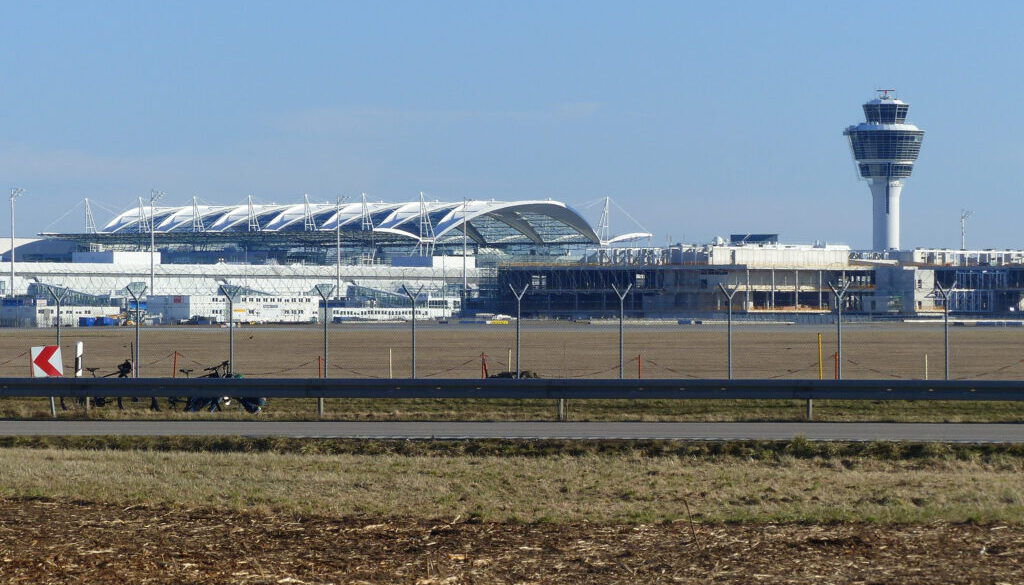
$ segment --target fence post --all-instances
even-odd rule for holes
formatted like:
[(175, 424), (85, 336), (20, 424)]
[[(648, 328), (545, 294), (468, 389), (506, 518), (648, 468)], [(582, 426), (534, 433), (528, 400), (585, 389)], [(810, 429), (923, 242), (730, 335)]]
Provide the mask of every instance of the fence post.
[(624, 300), (629, 293), (632, 287), (632, 283), (627, 285), (626, 289), (620, 292), (613, 282), (611, 286), (619, 301), (619, 364), (618, 379), (624, 379)]
[(829, 286), (833, 292), (836, 298), (837, 316), (837, 348), (836, 371), (836, 379), (842, 379), (842, 306), (844, 298), (851, 283), (841, 279), (837, 284), (829, 283)]
[(227, 374), (231, 375), (234, 374), (234, 345), (233, 341), (234, 333), (234, 322), (233, 318), (234, 310), (234, 304), (237, 300), (241, 292), (242, 287), (238, 285), (223, 284), (219, 286), (219, 293), (227, 298), (228, 308), (229, 351), (229, 356), (227, 370)]
[(403, 284), (402, 289), (406, 295), (410, 299), (412, 306), (411, 317), (411, 377), (415, 379), (416, 377), (416, 299), (422, 291), (424, 287), (420, 286), (419, 290), (415, 294), (411, 293), (407, 287)]
[[(323, 301), (324, 310), (323, 315), (323, 339), (322, 378), (328, 378), (328, 357), (329, 353), (328, 338), (329, 332), (328, 328), (330, 320), (330, 311), (329, 300), (337, 289), (335, 285), (331, 284), (322, 283), (315, 285), (314, 288)], [(317, 402), (317, 411), (318, 417), (324, 417), (324, 397), (318, 397)]]
[(935, 292), (942, 298), (943, 302), (944, 317), (943, 321), (944, 343), (944, 372), (945, 380), (950, 380), (949, 336), (949, 299), (952, 291), (957, 285), (955, 280), (949, 288), (945, 288), (939, 283), (935, 281)]
[(733, 379), (732, 339), (732, 312), (733, 298), (738, 291), (738, 286), (733, 285), (728, 288), (719, 282), (718, 287), (727, 300), (727, 349), (728, 379)]
[(521, 302), (524, 295), (529, 287), (529, 282), (523, 287), (522, 291), (518, 291), (509, 284), (509, 287), (516, 299), (517, 314), (516, 317), (516, 346), (515, 350), (516, 356), (516, 379), (519, 379), (521, 375)]
[[(819, 381), (823, 379), (823, 337), (821, 332), (817, 333), (818, 377)], [(806, 404), (806, 418), (808, 421), (813, 420), (813, 399), (807, 399)]]

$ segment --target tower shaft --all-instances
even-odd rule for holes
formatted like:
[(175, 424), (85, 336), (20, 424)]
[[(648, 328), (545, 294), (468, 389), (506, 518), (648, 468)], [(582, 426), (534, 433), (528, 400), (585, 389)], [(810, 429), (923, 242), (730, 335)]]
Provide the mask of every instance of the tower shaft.
[(872, 195), (873, 243), (873, 249), (881, 251), (900, 248), (900, 197), (904, 182), (898, 180), (883, 178), (868, 179)]

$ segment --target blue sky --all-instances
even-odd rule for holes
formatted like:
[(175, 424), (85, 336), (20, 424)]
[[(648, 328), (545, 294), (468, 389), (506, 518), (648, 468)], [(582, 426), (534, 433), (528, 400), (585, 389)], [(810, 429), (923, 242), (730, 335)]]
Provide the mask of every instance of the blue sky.
[[(80, 201), (84, 196), (117, 211), (156, 188), (167, 192), (166, 203), (185, 203), (194, 195), (213, 203), (238, 203), (251, 193), (259, 201), (333, 200), (339, 193), (388, 200), (413, 199), (420, 190), (441, 199), (549, 197), (566, 201), (596, 219), (599, 209), (584, 205), (609, 194), (662, 244), (668, 239), (701, 242), (734, 232), (780, 232), (786, 242), (825, 240), (865, 248), (871, 246), (869, 188), (858, 180), (841, 130), (863, 119), (860, 107), (880, 87), (893, 87), (911, 106), (909, 120), (927, 131), (920, 160), (903, 193), (903, 246), (959, 246), (959, 209), (974, 210), (968, 233), (969, 247), (1024, 247), (1019, 218), (1024, 216), (1024, 133), (1023, 8), (1017, 3), (870, 2), (850, 3), (798, 2), (391, 2), (6, 2), (0, 8), (5, 31), (0, 56), (0, 186), (27, 189), (18, 206), (18, 234), (82, 229)], [(637, 226), (620, 214), (613, 217), (613, 232), (635, 231)], [(94, 210), (100, 222), (110, 217), (99, 205)]]

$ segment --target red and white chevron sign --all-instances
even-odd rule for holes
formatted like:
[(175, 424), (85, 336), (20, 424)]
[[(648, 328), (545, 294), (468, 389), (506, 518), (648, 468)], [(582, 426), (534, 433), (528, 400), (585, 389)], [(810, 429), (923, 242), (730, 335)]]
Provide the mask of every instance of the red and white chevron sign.
[(30, 357), (33, 377), (63, 377), (63, 366), (61, 350), (59, 346), (41, 346), (39, 347), (32, 347)]

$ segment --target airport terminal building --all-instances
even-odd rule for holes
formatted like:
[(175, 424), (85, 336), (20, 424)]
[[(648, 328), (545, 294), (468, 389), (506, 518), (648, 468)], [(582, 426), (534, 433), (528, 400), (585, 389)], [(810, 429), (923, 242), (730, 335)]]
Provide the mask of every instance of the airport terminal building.
[(881, 253), (852, 251), (847, 246), (779, 244), (775, 235), (762, 236), (751, 242), (748, 235), (736, 235), (729, 241), (705, 245), (647, 249), (640, 248), (603, 250), (574, 265), (512, 264), (500, 267), (498, 277), (503, 307), (514, 306), (514, 298), (504, 291), (529, 285), (523, 304), (524, 314), (576, 317), (617, 315), (619, 304), (613, 285), (620, 290), (631, 287), (625, 306), (630, 315), (648, 317), (680, 317), (720, 313), (728, 308), (725, 291), (733, 291), (732, 310), (737, 314), (777, 316), (834, 312), (836, 295), (831, 287), (849, 284), (843, 302), (844, 311), (882, 318), (928, 316), (943, 312), (943, 302), (935, 287), (949, 290), (950, 312), (964, 315), (1013, 317), (1024, 309), (1024, 251), (921, 249)]
[(0, 262), (10, 264), (10, 277), (0, 279), (0, 325), (51, 325), (58, 316), (50, 307), (55, 289), (66, 293), (60, 322), (73, 325), (75, 316), (127, 319), (127, 285), (146, 287), (148, 322), (224, 321), (224, 285), (236, 287), (251, 306), (238, 307), (249, 322), (306, 322), (325, 318), (323, 307), (331, 307), (329, 318), (370, 320), (411, 317), (412, 296), (424, 316), (472, 315), (483, 312), (513, 312), (516, 291), (523, 291), (522, 312), (530, 317), (571, 318), (611, 316), (619, 311), (618, 292), (630, 288), (624, 304), (630, 316), (670, 319), (733, 312), (746, 318), (826, 315), (836, 309), (837, 289), (845, 288), (842, 310), (869, 318), (913, 318), (934, 316), (946, 309), (942, 296), (948, 290), (948, 310), (964, 316), (1014, 318), (1024, 307), (1024, 250), (899, 249), (899, 199), (919, 153), (924, 131), (905, 123), (909, 105), (886, 93), (864, 104), (865, 121), (844, 130), (861, 175), (872, 189), (873, 250), (861, 252), (839, 244), (784, 244), (776, 234), (740, 234), (706, 243), (650, 247), (651, 234), (642, 231), (613, 235), (609, 228), (609, 203), (596, 226), (566, 203), (549, 199), (436, 201), (424, 197), (406, 202), (360, 201), (264, 203), (213, 205), (194, 199), (187, 205), (160, 206), (158, 193), (123, 211), (99, 227), (86, 206), (85, 230), (15, 241), (15, 259), (0, 241)]

